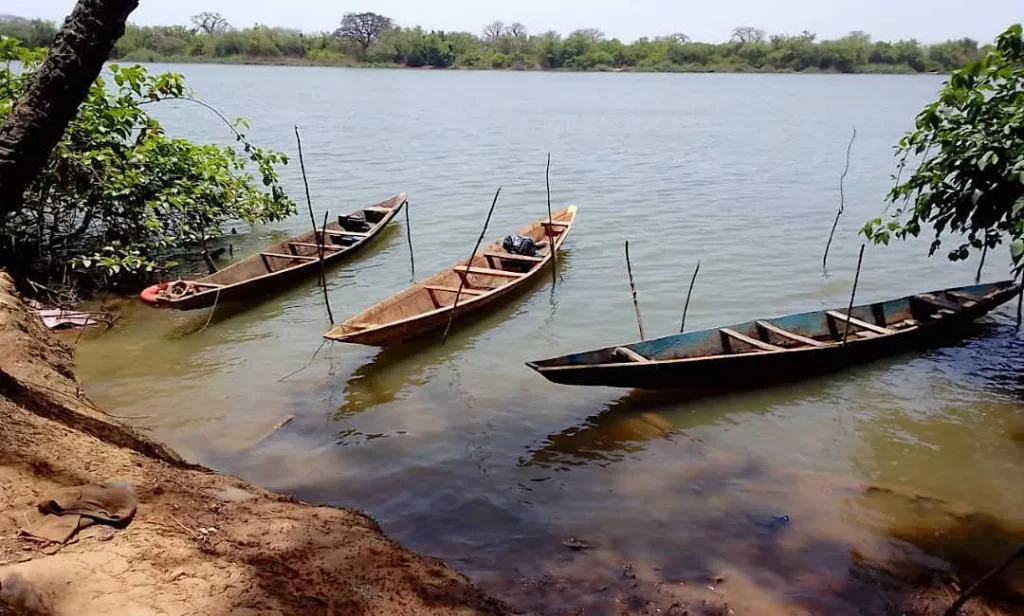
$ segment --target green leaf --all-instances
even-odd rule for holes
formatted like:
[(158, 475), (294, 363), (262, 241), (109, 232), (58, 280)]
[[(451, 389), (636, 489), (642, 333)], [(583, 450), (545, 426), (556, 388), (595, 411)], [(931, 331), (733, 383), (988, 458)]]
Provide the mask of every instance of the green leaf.
[(1017, 238), (1010, 244), (1011, 256), (1015, 263), (1019, 261), (1024, 253), (1024, 239), (1020, 238)]

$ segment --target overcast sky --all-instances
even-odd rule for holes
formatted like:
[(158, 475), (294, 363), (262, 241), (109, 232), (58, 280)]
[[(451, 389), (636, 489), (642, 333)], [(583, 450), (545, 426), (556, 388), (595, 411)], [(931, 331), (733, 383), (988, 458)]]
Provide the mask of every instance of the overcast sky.
[[(516, 0), (503, 5), (476, 0), (378, 0), (356, 4), (324, 0), (141, 0), (130, 21), (149, 25), (185, 23), (191, 15), (207, 10), (222, 13), (232, 25), (240, 27), (260, 23), (309, 31), (333, 29), (346, 11), (371, 11), (387, 15), (402, 25), (420, 25), (428, 29), (466, 30), (478, 33), (486, 23), (496, 20), (524, 22), (533, 33), (553, 29), (566, 34), (573, 29), (595, 27), (624, 40), (682, 32), (698, 40), (715, 42), (728, 39), (733, 27), (747, 24), (775, 33), (797, 33), (806, 29), (826, 38), (835, 38), (853, 30), (864, 30), (878, 39), (916, 38), (926, 43), (967, 36), (988, 43), (1009, 24), (1024, 21), (1024, 0), (576, 0)], [(74, 0), (2, 0), (0, 12), (32, 18), (62, 19), (74, 4)]]

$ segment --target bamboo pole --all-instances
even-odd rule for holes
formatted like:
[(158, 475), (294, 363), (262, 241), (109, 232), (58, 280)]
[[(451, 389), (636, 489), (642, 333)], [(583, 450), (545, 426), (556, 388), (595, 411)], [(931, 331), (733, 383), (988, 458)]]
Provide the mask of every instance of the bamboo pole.
[(553, 228), (553, 222), (551, 206), (550, 172), (551, 158), (549, 151), (547, 156), (546, 175), (547, 204), (548, 218), (548, 225), (546, 229), (549, 241), (549, 248), (552, 258), (552, 281), (554, 286), (557, 281), (557, 251)]
[(629, 241), (625, 240), (625, 252), (627, 267), (627, 271), (635, 310), (637, 318), (640, 336), (641, 340), (645, 340), (644, 328), (638, 301), (637, 294), (632, 272), (629, 250)]
[(847, 318), (845, 321), (845, 328), (842, 345), (846, 345), (850, 328), (850, 318), (852, 318), (852, 310), (854, 302), (861, 269), (865, 246), (863, 243), (860, 248), (858, 262), (850, 300), (847, 313)]
[(685, 332), (685, 323), (689, 305), (696, 278), (699, 272), (700, 266), (700, 262), (699, 259), (692, 277), (687, 296), (684, 308), (680, 330), (680, 334)]
[(404, 203), (406, 221), (407, 239), (410, 250), (411, 272), (411, 278), (414, 283), (415, 281), (415, 265), (413, 244), (411, 234), (410, 205), (407, 199)]
[(853, 144), (857, 136), (857, 130), (855, 126), (846, 152), (846, 164), (843, 172), (840, 178), (840, 193), (841, 201), (829, 237), (824, 253), (822, 263), (823, 271), (827, 271), (827, 258), (840, 218), (844, 211), (845, 204), (844, 181), (848, 174), (850, 163), (850, 155)]
[[(326, 282), (325, 256), (327, 236), (326, 230), (329, 212), (325, 210), (322, 227), (323, 231), (321, 240), (317, 244), (321, 286), (323, 294), (324, 300), (330, 323), (333, 326), (335, 322), (329, 300)], [(314, 229), (314, 239), (316, 239), (316, 233)]]
[(329, 319), (332, 325), (334, 324), (333, 314), (330, 307), (326, 284), (326, 279), (324, 261), (324, 245), (327, 239), (326, 230), (328, 212), (325, 211), (323, 231), (319, 231), (317, 227), (313, 210), (306, 171), (304, 163), (300, 133), (296, 124), (294, 130), (297, 141), (299, 159), (307, 203), (308, 211), (314, 235), (314, 239), (318, 245), (318, 259), (320, 267), (320, 283), (323, 293), (325, 304)]
[[(473, 259), (477, 253), (480, 245), (485, 235), (501, 191), (501, 187), (499, 187), (495, 194), (481, 233), (467, 262), (467, 267), (471, 267)], [(460, 276), (460, 282), (452, 308), (449, 314), (449, 319), (442, 337), (441, 345), (444, 345), (446, 341), (454, 319), (460, 297), (469, 273)]]

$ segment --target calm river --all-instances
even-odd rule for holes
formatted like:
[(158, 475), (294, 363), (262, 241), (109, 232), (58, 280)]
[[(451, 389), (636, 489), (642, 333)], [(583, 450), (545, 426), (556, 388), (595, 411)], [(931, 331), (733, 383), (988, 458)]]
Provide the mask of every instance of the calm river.
[[(818, 381), (688, 404), (610, 389), (557, 387), (531, 372), (522, 362), (638, 338), (621, 245), (628, 238), (647, 335), (677, 331), (691, 272), (702, 261), (688, 319), (689, 329), (848, 303), (863, 221), (880, 213), (895, 168), (892, 148), (920, 108), (935, 97), (942, 79), (931, 76), (833, 76), (574, 74), (154, 65), (151, 70), (178, 70), (202, 96), (230, 117), (249, 117), (254, 142), (294, 154), (293, 124), (301, 128), (314, 208), (340, 214), (405, 190), (409, 194), (418, 278), (463, 259), (474, 245), (495, 188), (504, 187), (488, 236), (500, 237), (545, 212), (544, 165), (551, 150), (553, 205), (578, 204), (580, 214), (559, 263), (564, 278), (552, 292), (551, 279), (438, 344), (390, 352), (350, 345), (329, 346), (301, 373), (329, 327), (319, 290), (312, 280), (245, 310), (221, 307), (206, 330), (207, 312), (171, 313), (124, 301), (116, 329), (81, 345), (78, 370), (89, 394), (111, 413), (127, 416), (193, 460), (299, 497), (363, 509), (403, 544), (449, 562), (489, 590), (527, 610), (556, 611), (571, 605), (609, 614), (664, 597), (666, 585), (687, 584), (729, 600), (741, 613), (855, 613), (878, 598), (850, 571), (855, 561), (904, 557), (927, 561), (906, 527), (931, 535), (918, 499), (884, 498), (903, 491), (944, 499), (952, 507), (1024, 526), (1024, 446), (1011, 435), (1020, 427), (1024, 344), (1013, 328), (1013, 306), (1001, 309), (958, 346), (891, 359)], [(866, 301), (972, 282), (974, 264), (952, 266), (923, 242), (867, 249), (857, 297)], [(411, 281), (403, 220), (375, 248), (329, 274), (330, 301), (339, 321), (402, 289)], [(228, 130), (199, 105), (166, 103), (156, 110), (171, 135), (230, 143)], [(239, 227), (231, 240), (238, 256), (309, 227), (304, 213), (272, 229)], [(838, 181), (852, 127), (857, 128), (839, 231), (824, 275), (820, 259), (839, 200)], [(297, 160), (283, 171), (288, 189), (299, 202), (302, 187)], [(1006, 254), (990, 254), (987, 281), (1007, 277)], [(575, 552), (561, 544), (572, 536), (594, 548)], [(263, 439), (287, 415), (295, 420)]]

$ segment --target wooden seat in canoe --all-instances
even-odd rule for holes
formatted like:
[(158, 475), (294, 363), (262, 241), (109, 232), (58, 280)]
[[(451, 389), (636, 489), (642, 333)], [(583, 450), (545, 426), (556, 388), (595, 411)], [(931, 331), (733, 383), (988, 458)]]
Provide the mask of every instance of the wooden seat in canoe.
[(289, 242), (289, 247), (297, 247), (314, 248), (318, 250), (322, 248), (325, 250), (344, 250), (345, 247), (334, 245), (323, 245), (314, 243), (304, 242)]
[(719, 331), (722, 336), (724, 346), (728, 353), (730, 346), (730, 339), (734, 339), (761, 350), (768, 351), (781, 351), (785, 348), (774, 345), (752, 338), (734, 330), (727, 328), (720, 328)]
[(871, 331), (880, 334), (890, 334), (895, 333), (895, 330), (865, 322), (856, 318), (834, 310), (826, 311), (826, 315), (831, 318), (844, 322), (848, 322), (852, 326)]
[(490, 261), (496, 258), (513, 261), (516, 261), (532, 263), (538, 263), (544, 261), (544, 257), (537, 257), (507, 253), (486, 251), (481, 253)]
[[(435, 291), (455, 294), (459, 294), (459, 289), (455, 287), (425, 285), (424, 288), (429, 291)], [(463, 287), (461, 291), (462, 294), (476, 296), (487, 294), (488, 290), (465, 287)]]
[(963, 306), (968, 308), (973, 306), (977, 304), (977, 299), (970, 295), (955, 291), (945, 291), (946, 295), (950, 296), (963, 301)]
[(519, 278), (525, 275), (524, 273), (506, 271), (504, 270), (463, 266), (457, 266), (452, 269), (462, 277), (471, 274), (483, 276), (489, 276), (511, 278)]
[(388, 208), (374, 207), (365, 207), (361, 211), (383, 214), (389, 214), (392, 210)]
[(911, 297), (913, 300), (926, 305), (934, 310), (933, 314), (942, 315), (952, 315), (964, 309), (967, 305), (944, 299), (933, 294), (920, 294)]
[(340, 231), (331, 229), (323, 230), (321, 228), (321, 232), (323, 232), (330, 236), (339, 237), (348, 237), (363, 238), (367, 237), (371, 234), (367, 232)]
[(626, 347), (619, 347), (614, 350), (615, 355), (625, 358), (632, 362), (641, 363), (649, 363), (651, 360), (636, 352)]
[(556, 227), (565, 228), (570, 226), (571, 224), (570, 222), (552, 221), (545, 221), (540, 222), (541, 225), (545, 227)]
[(770, 323), (763, 321), (757, 321), (756, 325), (760, 330), (770, 332), (782, 337), (802, 344), (806, 346), (821, 347), (829, 346), (828, 344), (811, 338), (800, 335), (778, 327)]

